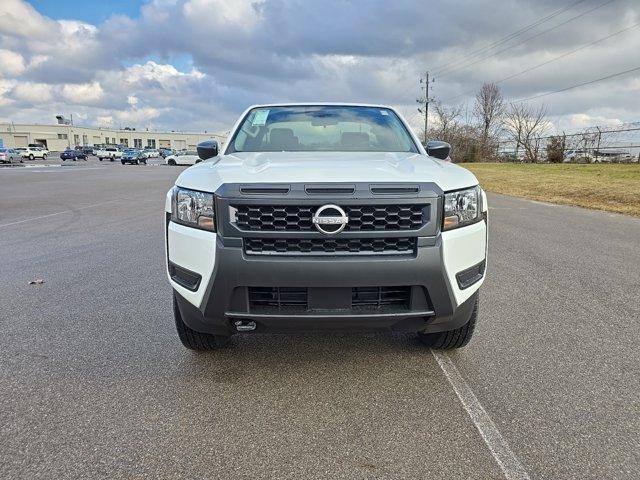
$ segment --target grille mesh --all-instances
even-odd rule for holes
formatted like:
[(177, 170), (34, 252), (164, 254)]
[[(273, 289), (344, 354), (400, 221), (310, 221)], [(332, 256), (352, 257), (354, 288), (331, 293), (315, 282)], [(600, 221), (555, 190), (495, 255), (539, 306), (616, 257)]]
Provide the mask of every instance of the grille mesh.
[(352, 288), (352, 306), (363, 307), (368, 306), (378, 308), (386, 306), (408, 306), (410, 297), (410, 287), (406, 286), (382, 286), (378, 287), (356, 287)]
[[(409, 307), (411, 295), (411, 286), (371, 286), (369, 287), (351, 287), (351, 308), (364, 309), (379, 309), (387, 307)], [(308, 289), (304, 287), (248, 287), (249, 306), (253, 308), (296, 308), (300, 310), (308, 309)]]
[(416, 238), (405, 238), (365, 238), (361, 239), (339, 238), (314, 238), (310, 239), (292, 238), (285, 239), (279, 238), (244, 238), (246, 253), (263, 254), (275, 253), (286, 254), (342, 253), (378, 254), (391, 253), (411, 253), (415, 250)]
[(249, 295), (249, 302), (252, 307), (294, 307), (307, 308), (307, 289), (300, 287), (249, 287), (248, 291)]
[[(376, 231), (415, 230), (423, 226), (425, 222), (425, 204), (404, 204), (402, 205), (370, 205), (356, 206), (348, 205), (342, 207), (350, 219), (344, 231)], [(263, 205), (236, 205), (235, 221), (238, 228), (242, 230), (253, 231), (308, 231), (315, 230), (312, 221), (312, 216), (319, 206), (303, 206), (291, 205), (285, 206)]]

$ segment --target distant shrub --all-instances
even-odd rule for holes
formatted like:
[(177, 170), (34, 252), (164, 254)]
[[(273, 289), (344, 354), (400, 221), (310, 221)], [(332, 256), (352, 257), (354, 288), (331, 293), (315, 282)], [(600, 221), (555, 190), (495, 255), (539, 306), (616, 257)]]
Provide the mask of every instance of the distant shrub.
[(563, 136), (553, 136), (549, 138), (546, 149), (547, 155), (547, 161), (551, 163), (562, 163), (564, 156), (564, 148), (565, 140)]

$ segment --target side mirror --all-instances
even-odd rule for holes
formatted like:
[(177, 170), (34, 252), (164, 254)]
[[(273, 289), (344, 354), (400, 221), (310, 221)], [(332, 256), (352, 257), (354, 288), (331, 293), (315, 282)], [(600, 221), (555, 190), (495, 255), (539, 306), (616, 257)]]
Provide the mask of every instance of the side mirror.
[(426, 147), (426, 151), (428, 155), (442, 160), (446, 160), (450, 156), (451, 146), (449, 143), (442, 141), (435, 140), (431, 141), (428, 141)]
[(200, 159), (205, 160), (214, 157), (218, 155), (218, 145), (217, 141), (213, 140), (209, 140), (201, 142), (197, 146), (197, 152)]

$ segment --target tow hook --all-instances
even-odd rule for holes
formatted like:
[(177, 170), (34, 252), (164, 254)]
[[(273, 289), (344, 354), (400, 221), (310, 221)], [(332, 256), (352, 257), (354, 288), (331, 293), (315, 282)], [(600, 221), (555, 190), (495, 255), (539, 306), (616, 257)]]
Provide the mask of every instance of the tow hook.
[(245, 332), (252, 331), (256, 329), (256, 323), (253, 321), (246, 321), (238, 320), (234, 322), (235, 327), (238, 332)]

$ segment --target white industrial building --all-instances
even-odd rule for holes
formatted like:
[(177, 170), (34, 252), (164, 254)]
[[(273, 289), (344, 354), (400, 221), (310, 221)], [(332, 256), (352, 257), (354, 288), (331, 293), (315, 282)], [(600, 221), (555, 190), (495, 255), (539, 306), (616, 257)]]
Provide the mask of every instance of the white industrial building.
[(223, 144), (225, 135), (210, 133), (191, 133), (125, 129), (83, 127), (67, 124), (51, 124), (47, 125), (33, 124), (20, 124), (12, 123), (0, 123), (0, 140), (5, 147), (25, 147), (30, 144), (39, 144), (52, 151), (62, 151), (69, 147), (89, 145), (108, 144), (121, 145), (138, 148), (169, 148), (178, 150), (183, 149), (194, 149), (199, 142), (206, 140), (214, 139)]

